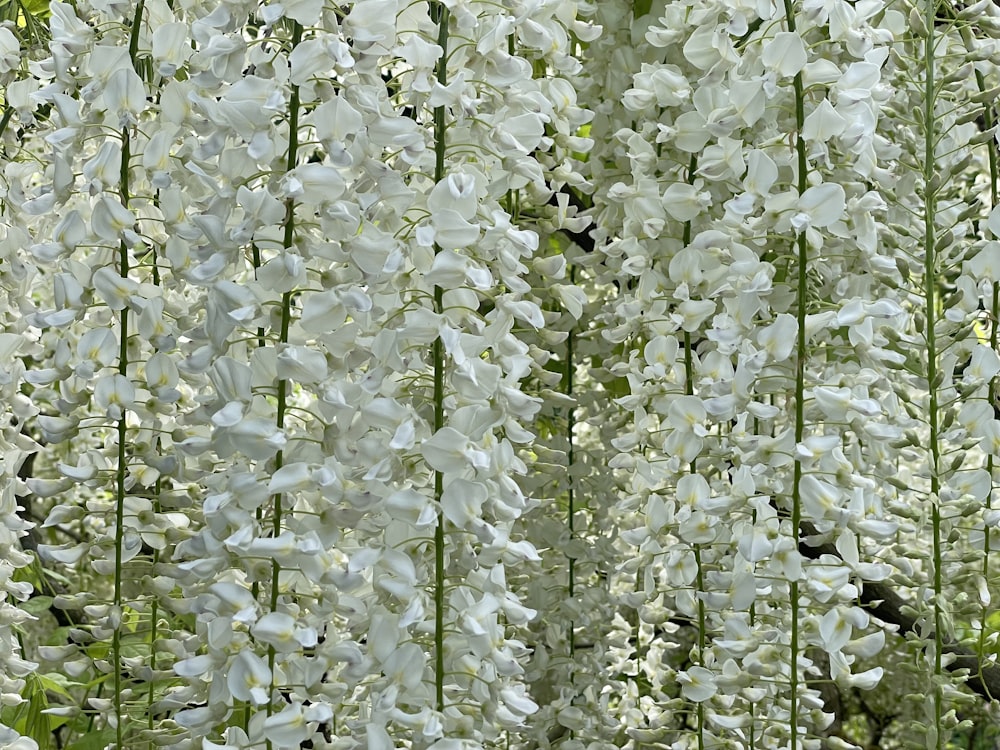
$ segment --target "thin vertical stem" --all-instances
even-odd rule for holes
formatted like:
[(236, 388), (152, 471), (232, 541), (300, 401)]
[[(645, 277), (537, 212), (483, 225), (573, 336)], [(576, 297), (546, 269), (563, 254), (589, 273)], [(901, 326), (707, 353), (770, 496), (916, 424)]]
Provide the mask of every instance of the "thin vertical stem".
[[(299, 141), (299, 110), (300, 106), (299, 87), (292, 84), (290, 92), (286, 172), (290, 172), (297, 166)], [(278, 342), (279, 347), (288, 343), (291, 318), (292, 291), (287, 291), (282, 294), (280, 327)], [(280, 378), (277, 383), (276, 427), (283, 432), (287, 407), (288, 379)], [(286, 201), (286, 214), (284, 222), (283, 247), (285, 251), (292, 247), (295, 237), (295, 205), (292, 199)], [(272, 562), (272, 571), (269, 606), (272, 613), (278, 610), (281, 567), (275, 558)], [(273, 496), (272, 505), (273, 517), (272, 531), (275, 538), (281, 534), (283, 510), (283, 494), (278, 493)], [(271, 693), (273, 696), (276, 652), (273, 645), (268, 646), (268, 664), (271, 674)], [(301, 42), (303, 31), (300, 23), (293, 21), (291, 44), (292, 51)], [(280, 449), (275, 456), (275, 471), (283, 466), (284, 452)], [(266, 710), (269, 717), (273, 711), (273, 701), (268, 701)], [(267, 746), (272, 747), (269, 740)]]
[[(569, 482), (567, 492), (567, 525), (570, 541), (575, 538), (574, 518), (576, 510), (575, 505), (575, 480), (573, 474), (575, 458), (574, 453), (575, 409), (572, 404), (568, 407), (567, 424), (567, 473)], [(567, 397), (572, 398), (574, 389), (574, 370), (575, 326), (568, 331), (566, 354), (566, 366), (564, 380), (564, 392)], [(568, 555), (568, 596), (572, 599), (575, 595), (575, 557)], [(569, 624), (568, 641), (569, 654), (572, 660), (575, 656), (575, 622), (571, 619)], [(575, 282), (575, 268), (571, 266), (570, 275), (571, 284)]]
[[(990, 177), (990, 210), (994, 209), (998, 204), (998, 161), (997, 148), (994, 140), (990, 139), (986, 145)], [(989, 308), (990, 318), (990, 346), (996, 352), (998, 344), (998, 316), (1000, 316), (1000, 283), (994, 282), (992, 286), (991, 304)], [(989, 575), (991, 546), (990, 529), (984, 524), (982, 576), (987, 579)], [(993, 484), (996, 466), (994, 454), (990, 451), (987, 455), (987, 468), (991, 484), (990, 491), (986, 498), (986, 509), (992, 509)], [(981, 614), (978, 653), (985, 653), (985, 642), (987, 634), (986, 619), (988, 615), (988, 604), (983, 604)], [(992, 106), (986, 106), (983, 114), (984, 128), (987, 132), (995, 126), (995, 119)], [(997, 390), (998, 380), (995, 375), (990, 381), (988, 389), (989, 402), (994, 408), (997, 400)], [(972, 34), (968, 27), (963, 27), (961, 33), (966, 46), (970, 51), (974, 49)], [(977, 69), (975, 74), (978, 90), (984, 93), (988, 88), (983, 73)]]
[[(794, 432), (796, 445), (802, 441), (805, 428), (805, 364), (807, 356), (806, 325), (806, 309), (808, 286), (808, 251), (806, 234), (802, 231), (797, 238), (798, 270), (796, 296), (797, 332), (795, 370), (795, 425)], [(798, 734), (799, 708), (798, 698), (799, 680), (799, 587), (797, 579), (789, 582), (790, 610), (790, 649), (791, 653), (790, 676), (790, 748), (798, 750), (799, 740)], [(795, 99), (795, 114), (797, 169), (797, 192), (801, 195), (808, 189), (806, 145), (802, 136), (805, 116), (802, 74), (797, 72), (793, 79), (793, 87)], [(792, 533), (797, 545), (800, 534), (802, 465), (797, 457), (794, 463), (791, 517)], [(783, 0), (788, 29), (791, 33), (796, 31), (795, 13), (792, 0)]]
[[(694, 395), (693, 347), (690, 332), (684, 331), (683, 337), (684, 347), (685, 393), (690, 396)], [(706, 644), (706, 614), (704, 598), (698, 596), (698, 643), (697, 662), (698, 666), (704, 666), (704, 655)], [(705, 720), (703, 702), (698, 702), (696, 706), (697, 720), (698, 750), (705, 750), (705, 736), (704, 732)], [(696, 582), (699, 593), (704, 591), (704, 576), (700, 544), (694, 544), (694, 552), (697, 569)], [(694, 184), (697, 167), (697, 154), (692, 154), (689, 161), (686, 180), (688, 184)], [(692, 221), (684, 222), (682, 241), (685, 248), (690, 244), (692, 233)], [(689, 466), (689, 474), (697, 474), (697, 460), (693, 459)]]
[[(124, 408), (117, 424), (117, 457), (115, 491), (115, 510), (116, 520), (115, 553), (114, 599), (112, 614), (112, 652), (114, 676), (114, 701), (116, 749), (123, 750), (124, 733), (122, 703), (122, 657), (121, 624), (123, 617), (123, 551), (127, 466), (127, 415)], [(122, 205), (128, 210), (131, 198), (130, 176), (131, 142), (127, 125), (121, 132), (122, 149), (119, 182), (119, 197)], [(129, 365), (128, 342), (129, 309), (126, 304), (120, 312), (120, 344), (118, 362), (118, 374), (127, 378)], [(144, 0), (139, 0), (135, 10), (130, 31), (129, 51), (133, 70), (138, 67), (137, 53), (139, 36), (144, 9)], [(119, 273), (123, 279), (128, 279), (130, 268), (128, 247), (123, 238), (119, 245)]]
[[(444, 661), (445, 557), (445, 518), (440, 509), (435, 530), (435, 695), (437, 711), (445, 711), (444, 689), (445, 666)], [(439, 335), (433, 345), (434, 432), (444, 427), (444, 356), (443, 343)], [(450, 12), (443, 2), (437, 2), (431, 8), (438, 27), (438, 44), (442, 51), (437, 63), (436, 78), (440, 86), (446, 86)], [(446, 108), (442, 105), (435, 108), (433, 112), (435, 147), (435, 183), (445, 179), (446, 133)], [(440, 508), (443, 491), (443, 474), (435, 469), (434, 476), (434, 492), (436, 505)], [(440, 315), (443, 311), (443, 289), (435, 284), (434, 293), (434, 310)], [(435, 254), (441, 249), (435, 244)]]
[(941, 608), (942, 584), (942, 544), (941, 540), (940, 485), (940, 440), (936, 327), (937, 319), (937, 271), (935, 218), (938, 187), (934, 178), (934, 145), (937, 136), (934, 115), (935, 89), (936, 82), (935, 39), (937, 0), (926, 0), (924, 7), (924, 80), (923, 103), (924, 135), (923, 173), (924, 183), (924, 296), (926, 319), (929, 443), (931, 458), (930, 477), (931, 493), (934, 603), (934, 713), (937, 748), (942, 748), (942, 693), (939, 681), (942, 675), (942, 636), (943, 620)]
[[(150, 609), (150, 656), (149, 669), (155, 673), (156, 667), (156, 643), (158, 635), (158, 617), (159, 613), (157, 596), (154, 592), (151, 600)], [(152, 732), (155, 726), (155, 719), (152, 707), (155, 701), (155, 679), (151, 678), (148, 685), (146, 710), (147, 716), (147, 729)], [(159, 497), (162, 487), (161, 480), (157, 479), (155, 486), (154, 510), (158, 513), (160, 509)], [(159, 550), (153, 550), (153, 568), (159, 563)], [(150, 749), (154, 746), (151, 738), (147, 744)]]
[[(150, 643), (149, 670), (155, 674), (157, 662), (156, 644), (158, 636), (158, 629), (159, 603), (158, 596), (154, 593), (151, 598), (150, 605)], [(156, 722), (153, 706), (155, 699), (155, 691), (156, 683), (155, 679), (150, 679), (148, 684), (146, 713), (147, 717), (147, 728), (150, 733), (150, 739), (147, 744), (148, 750), (153, 750), (154, 745), (152, 735)], [(151, 272), (154, 286), (160, 287), (161, 283), (158, 261), (157, 247), (154, 243), (151, 247), (150, 253), (152, 264)], [(160, 499), (163, 486), (163, 477), (158, 477), (154, 484), (154, 491), (153, 508), (155, 513), (159, 514), (162, 509)], [(154, 549), (152, 559), (154, 569), (158, 566), (160, 559), (160, 549)], [(160, 207), (160, 191), (156, 190), (153, 200), (155, 206)], [(157, 106), (161, 101), (161, 91), (156, 94)], [(157, 438), (157, 447), (158, 453), (163, 443)], [(138, 39), (136, 36), (136, 51)]]
[[(259, 246), (255, 241), (251, 243), (252, 260), (254, 271), (255, 280), (262, 263)], [(259, 326), (257, 330), (257, 346), (261, 347), (265, 346), (266, 340), (266, 332), (264, 326)]]
[[(114, 588), (114, 609), (116, 622), (113, 622), (112, 646), (114, 675), (116, 732), (116, 748), (122, 750), (123, 746), (122, 706), (121, 699), (122, 688), (121, 623), (123, 612), (122, 578), (123, 564), (124, 511), (126, 491), (127, 462), (126, 447), (127, 431), (126, 416), (124, 410), (117, 424), (116, 511), (115, 567)], [(121, 310), (121, 340), (119, 360), (119, 374), (126, 376), (128, 364), (127, 342), (128, 338), (128, 307)], [(127, 277), (128, 271), (127, 247), (122, 241), (120, 255), (121, 274), (123, 278)], [(128, 148), (124, 147), (122, 156), (124, 165), (129, 157)]]

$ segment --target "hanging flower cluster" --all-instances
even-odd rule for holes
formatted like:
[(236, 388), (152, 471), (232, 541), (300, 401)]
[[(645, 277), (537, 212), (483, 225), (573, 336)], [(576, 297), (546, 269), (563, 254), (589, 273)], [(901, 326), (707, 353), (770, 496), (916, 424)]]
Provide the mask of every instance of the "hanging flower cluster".
[(845, 723), (841, 699), (912, 672), (922, 685), (898, 710), (898, 736), (942, 749), (1000, 677), (993, 673), (996, 509), (992, 499), (1000, 436), (996, 415), (1000, 260), (995, 98), (1000, 9), (988, 0), (960, 10), (936, 3), (526, 0), (200, 2), (52, 0), (45, 23), (27, 14), (0, 28), (2, 203), (0, 238), (2, 441), (0, 533), (0, 746), (20, 750), (92, 737), (103, 747), (416, 749), (713, 747), (840, 748), (866, 739)]
[[(985, 263), (973, 223), (986, 215), (978, 199), (994, 132), (977, 124), (993, 69), (972, 21), (990, 4), (945, 20), (934, 2), (901, 12), (878, 4), (668, 5), (645, 14), (611, 2), (597, 12), (606, 34), (591, 49), (597, 87), (620, 95), (604, 98), (591, 129), (595, 233), (605, 258), (592, 293), (609, 295), (595, 325), (606, 342), (599, 377), (626, 418), (611, 442), (620, 500), (609, 512), (621, 530), (615, 572), (621, 621), (612, 630), (620, 644), (618, 719), (631, 740), (692, 745), (808, 746), (840, 729), (826, 683), (871, 690), (883, 676), (884, 619), (923, 638), (920, 670), (935, 676), (913, 729), (943, 744), (959, 703), (947, 668), (957, 650), (956, 618), (981, 629), (990, 590), (989, 544), (983, 538), (994, 461), (974, 449), (990, 421), (996, 344), (975, 339), (977, 311), (993, 297), (987, 282), (956, 279), (956, 265)], [(964, 585), (980, 592), (975, 605), (957, 609), (945, 600), (947, 584)], [(894, 620), (878, 594), (888, 589), (913, 613)], [(977, 414), (980, 434), (954, 430), (958, 411)], [(893, 231), (913, 240), (886, 240)]]
[(111, 643), (100, 660), (85, 648), (59, 651), (70, 674), (109, 673), (113, 698), (91, 698), (88, 708), (103, 711), (110, 743), (118, 748), (165, 738), (178, 747), (297, 747), (306, 742), (360, 742), (371, 748), (392, 747), (404, 737), (417, 746), (476, 747), (520, 726), (537, 709), (522, 680), (528, 648), (511, 632), (536, 617), (507, 583), (506, 567), (539, 559), (518, 521), (532, 502), (515, 480), (528, 471), (520, 452), (541, 402), (520, 384), (545, 362), (524, 341), (546, 318), (526, 278), (539, 250), (539, 234), (515, 215), (520, 194), (543, 198), (573, 175), (568, 142), (587, 119), (566, 79), (534, 77), (534, 70), (578, 70), (569, 35), (588, 32), (570, 3), (503, 8), (376, 1), (335, 9), (318, 2), (178, 8), (163, 3), (52, 5), (50, 57), (32, 64), (18, 83), (16, 122), (33, 133), (11, 170), (7, 204), (36, 280), (16, 297), (37, 366), (26, 373), (40, 455), (29, 488), (39, 501), (52, 500), (46, 527), (74, 524), (73, 539), (38, 546), (46, 566), (87, 564), (100, 583), (59, 603), (87, 614), (79, 637)]

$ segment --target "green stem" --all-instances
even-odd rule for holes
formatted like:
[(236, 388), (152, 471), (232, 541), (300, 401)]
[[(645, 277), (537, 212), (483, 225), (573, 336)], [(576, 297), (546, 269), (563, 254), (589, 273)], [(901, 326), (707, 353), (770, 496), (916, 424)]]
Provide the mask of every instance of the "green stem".
[[(252, 260), (254, 271), (254, 278), (257, 279), (259, 271), (262, 265), (262, 261), (259, 246), (255, 241), (251, 243)], [(257, 329), (256, 339), (258, 348), (266, 345), (266, 329), (260, 325)]]
[[(797, 236), (798, 271), (796, 299), (797, 327), (795, 377), (795, 444), (802, 442), (805, 429), (804, 392), (805, 388), (805, 364), (807, 356), (806, 321), (808, 282), (808, 250), (805, 232)], [(798, 734), (799, 708), (798, 698), (799, 680), (798, 662), (799, 650), (799, 587), (797, 579), (789, 582), (790, 610), (790, 649), (791, 653), (790, 678), (790, 747), (797, 748), (799, 743)], [(801, 73), (797, 73), (793, 79), (795, 103), (796, 150), (797, 160), (797, 190), (800, 196), (808, 189), (806, 145), (802, 137), (804, 122), (804, 93)], [(792, 534), (797, 546), (800, 535), (802, 464), (797, 459), (794, 464), (793, 477), (791, 518)], [(783, 0), (789, 32), (796, 32), (795, 14), (792, 0)]]
[[(123, 750), (122, 704), (121, 699), (122, 688), (121, 635), (120, 627), (123, 614), (122, 574), (123, 570), (124, 503), (126, 492), (125, 483), (127, 471), (126, 440), (126, 421), (124, 412), (118, 421), (117, 430), (116, 507), (115, 569), (114, 586), (114, 609), (117, 621), (113, 623), (112, 646), (114, 676), (116, 732), (116, 749)], [(119, 362), (119, 373), (125, 375), (127, 368), (127, 343), (128, 307), (121, 310), (121, 346)], [(122, 242), (122, 277), (127, 276), (127, 249)]]
[[(127, 456), (126, 450), (127, 432), (126, 414), (124, 410), (117, 424), (117, 453), (115, 501), (116, 505), (114, 593), (112, 643), (112, 653), (114, 676), (114, 701), (116, 749), (123, 750), (124, 733), (122, 703), (122, 660), (121, 621), (123, 617), (123, 551), (125, 498), (126, 494)], [(128, 210), (130, 199), (130, 172), (131, 148), (129, 132), (127, 126), (121, 130), (122, 149), (119, 182), (119, 196), (122, 205)], [(128, 329), (129, 309), (126, 305), (120, 312), (120, 345), (118, 363), (118, 373), (124, 377), (128, 377)], [(138, 68), (137, 51), (145, 0), (139, 0), (131, 23), (129, 51), (133, 69)], [(119, 246), (119, 271), (122, 278), (127, 279), (130, 271), (128, 248), (123, 239)]]
[[(692, 342), (690, 332), (684, 331), (685, 394), (694, 396), (694, 376)], [(706, 612), (704, 598), (698, 597), (698, 643), (697, 664), (704, 667), (704, 655), (706, 644)], [(696, 704), (698, 744), (698, 750), (705, 750), (705, 720), (703, 703)], [(701, 555), (701, 544), (694, 544), (694, 551), (697, 569), (697, 578), (696, 582), (699, 592), (704, 591), (704, 578)], [(696, 176), (697, 162), (697, 154), (691, 154), (686, 180), (688, 184), (693, 184)], [(685, 248), (690, 244), (692, 235), (692, 221), (684, 221), (682, 241)], [(697, 474), (697, 462), (694, 458), (690, 463), (689, 474)]]
[[(568, 479), (567, 496), (567, 526), (570, 543), (575, 539), (575, 486), (576, 480), (574, 476), (575, 452), (575, 444), (574, 435), (576, 422), (574, 405), (570, 404), (568, 408), (566, 431), (568, 445), (567, 452), (567, 475)], [(576, 325), (569, 328), (567, 337), (565, 370), (564, 374), (563, 391), (568, 398), (573, 399), (575, 358), (574, 359)], [(570, 601), (575, 597), (576, 579), (575, 556), (567, 554), (568, 576), (567, 594)], [(575, 664), (576, 647), (575, 630), (575, 620), (571, 618), (568, 624), (568, 650), (571, 661)], [(575, 266), (570, 265), (570, 283), (575, 284)], [(569, 678), (572, 685), (576, 680), (575, 670), (570, 672)], [(571, 739), (576, 737), (576, 730), (570, 728), (569, 735)]]
[[(444, 655), (445, 565), (445, 517), (439, 510), (438, 520), (435, 532), (435, 586), (434, 590), (435, 612), (435, 694), (437, 710), (442, 713), (445, 708), (444, 689), (445, 667)], [(444, 354), (442, 341), (439, 336), (433, 343), (434, 432), (440, 431), (444, 425)], [(447, 67), (450, 13), (444, 3), (438, 2), (431, 7), (438, 27), (438, 44), (442, 51), (436, 67), (436, 77), (441, 86), (447, 86)], [(435, 145), (435, 184), (445, 178), (446, 134), (446, 111), (443, 105), (435, 108), (433, 114)], [(440, 508), (443, 492), (443, 474), (435, 469), (434, 476), (434, 490), (436, 506)], [(437, 314), (443, 314), (443, 289), (436, 285), (434, 289), (434, 309)], [(441, 249), (435, 244), (435, 254)]]
[[(704, 598), (698, 597), (698, 646), (696, 662), (698, 666), (704, 666), (704, 655), (706, 647), (706, 635), (707, 621)], [(687, 395), (694, 395), (693, 380), (693, 358), (691, 337), (689, 332), (684, 331), (685, 381), (685, 391)], [(701, 552), (701, 544), (695, 543), (693, 547), (697, 570), (696, 577), (697, 591), (705, 592), (704, 575)], [(698, 745), (698, 750), (705, 750), (705, 736), (704, 732), (705, 720), (703, 703), (699, 702), (696, 706)], [(692, 459), (689, 466), (689, 474), (697, 474), (697, 459)], [(686, 222), (685, 227), (685, 236), (689, 238), (685, 245), (690, 242), (690, 222)]]
[[(992, 139), (986, 144), (990, 177), (990, 209), (995, 208), (998, 204), (998, 159), (996, 145)], [(992, 349), (996, 352), (998, 344), (998, 327), (997, 322), (1000, 315), (1000, 283), (994, 282), (992, 288), (992, 296), (990, 308), (990, 344)], [(982, 571), (984, 578), (989, 578), (991, 544), (990, 529), (984, 525), (984, 553)], [(981, 611), (978, 653), (985, 653), (985, 640), (987, 635), (986, 620), (989, 613), (987, 605), (983, 604)], [(986, 509), (992, 508), (992, 485), (996, 467), (994, 455), (991, 451), (987, 456), (987, 468), (991, 481), (991, 490), (986, 499)], [(996, 124), (992, 105), (984, 108), (984, 129), (988, 131)], [(995, 406), (997, 398), (997, 376), (990, 380), (988, 394), (989, 403)], [(974, 49), (971, 31), (967, 27), (963, 27), (961, 33), (967, 49)], [(988, 88), (983, 73), (976, 69), (975, 75), (979, 92), (985, 92)]]
[[(299, 143), (299, 124), (300, 94), (298, 86), (292, 84), (290, 92), (286, 172), (290, 172), (297, 166)], [(279, 347), (288, 343), (291, 318), (292, 291), (287, 291), (282, 294)], [(288, 380), (282, 377), (277, 383), (276, 427), (284, 431), (287, 406)], [(286, 202), (286, 214), (284, 224), (283, 247), (286, 251), (293, 246), (296, 230), (294, 201), (290, 199)], [(275, 558), (272, 563), (269, 606), (272, 613), (278, 610), (281, 567)], [(274, 538), (281, 534), (283, 511), (283, 495), (277, 492), (272, 499), (273, 522), (272, 529)], [(276, 653), (274, 646), (268, 645), (268, 663), (271, 674), (270, 692), (272, 697), (276, 687), (274, 680)], [(292, 26), (291, 49), (295, 49), (302, 40), (303, 28), (297, 21)], [(284, 453), (280, 449), (276, 454), (274, 463), (276, 472), (283, 466)], [(266, 707), (267, 716), (273, 715), (273, 702), (269, 700)], [(272, 747), (269, 740), (266, 747)]]
[[(156, 642), (158, 637), (158, 629), (159, 603), (157, 594), (153, 593), (150, 602), (150, 645), (149, 668), (155, 674), (157, 662)], [(152, 734), (156, 723), (153, 709), (156, 682), (155, 678), (149, 681), (147, 696), (147, 728), (151, 735), (147, 746), (148, 750), (152, 750), (155, 746), (152, 740)], [(155, 243), (150, 250), (152, 261), (152, 277), (154, 286), (160, 287), (161, 283), (161, 278), (158, 266), (158, 255)], [(158, 477), (154, 485), (154, 498), (153, 502), (154, 512), (158, 514), (162, 511), (160, 500), (163, 485), (162, 477)], [(160, 561), (160, 549), (154, 549), (152, 558), (153, 568), (157, 568)], [(154, 196), (154, 206), (160, 207), (160, 192), (158, 189)], [(157, 439), (157, 451), (159, 455), (162, 445), (161, 441)], [(157, 93), (156, 102), (159, 106), (161, 99), (161, 94)]]
[[(248, 702), (243, 705), (242, 718), (242, 727), (245, 732), (249, 733), (249, 727), (252, 716), (252, 710), (251, 703)], [(254, 278), (257, 279), (257, 273), (262, 265), (261, 261), (260, 250), (256, 243), (252, 243), (252, 255), (254, 270)], [(260, 581), (255, 579), (251, 585), (251, 594), (255, 602), (259, 600), (260, 592)], [(258, 348), (262, 347), (266, 344), (265, 334), (265, 330), (262, 326), (257, 329), (257, 344)], [(263, 507), (258, 507), (255, 512), (255, 518), (259, 529), (262, 525), (264, 514)]]
[[(568, 504), (567, 511), (567, 524), (570, 542), (575, 538), (574, 518), (575, 514), (575, 480), (573, 476), (573, 470), (575, 461), (574, 448), (575, 409), (571, 404), (568, 409), (567, 422), (567, 437), (568, 441), (567, 458), (567, 473), (569, 480), (567, 495)], [(574, 387), (574, 366), (575, 326), (568, 333), (567, 339), (566, 364), (564, 387), (564, 394), (572, 399)], [(575, 558), (571, 554), (568, 558), (568, 596), (572, 599), (575, 595)], [(575, 623), (572, 619), (569, 624), (568, 642), (570, 658), (575, 656)], [(574, 282), (574, 269), (571, 269), (570, 280)]]
[[(150, 658), (149, 667), (154, 673), (156, 669), (156, 643), (158, 635), (158, 601), (157, 596), (154, 592), (151, 599), (150, 610)], [(155, 726), (154, 712), (152, 708), (155, 701), (155, 678), (150, 678), (147, 695), (147, 727), (151, 734)], [(162, 488), (161, 479), (157, 479), (154, 486), (154, 509), (157, 514), (161, 509), (159, 498)], [(153, 567), (156, 568), (159, 562), (159, 550), (153, 550)], [(150, 750), (154, 748), (151, 738), (147, 746)]]
[(11, 106), (3, 108), (3, 116), (0, 119), (0, 139), (2, 139), (4, 133), (14, 113), (14, 107)]
[[(749, 731), (747, 732), (748, 742), (748, 750), (756, 750), (755, 742), (756, 722), (756, 702), (749, 701), (749, 715), (750, 720)], [(752, 631), (756, 623), (756, 610), (755, 603), (751, 603), (749, 610), (749, 624)], [(758, 421), (755, 416), (754, 421), (755, 425), (754, 430), (754, 434), (759, 434)], [(757, 520), (757, 510), (752, 511), (752, 521), (755, 526)]]
[(943, 620), (941, 608), (942, 584), (942, 554), (940, 500), (940, 444), (937, 347), (936, 334), (937, 311), (936, 234), (935, 222), (937, 187), (934, 177), (934, 145), (936, 138), (934, 115), (935, 87), (935, 31), (938, 0), (926, 0), (924, 8), (926, 32), (924, 40), (924, 70), (925, 74), (923, 98), (924, 139), (923, 172), (925, 195), (924, 222), (924, 292), (926, 311), (927, 374), (929, 394), (929, 438), (931, 457), (930, 481), (932, 497), (934, 624), (935, 653), (934, 658), (934, 713), (935, 725), (938, 729), (936, 744), (938, 749), (942, 748), (942, 694), (941, 689)]

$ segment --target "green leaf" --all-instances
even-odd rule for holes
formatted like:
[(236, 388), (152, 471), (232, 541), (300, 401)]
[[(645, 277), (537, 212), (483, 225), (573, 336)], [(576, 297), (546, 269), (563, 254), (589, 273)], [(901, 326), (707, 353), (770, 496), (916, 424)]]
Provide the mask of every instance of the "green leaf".
[(116, 737), (114, 730), (104, 730), (100, 732), (90, 732), (85, 734), (70, 744), (66, 746), (65, 750), (103, 750), (105, 746), (115, 741)]
[(23, 9), (29, 13), (40, 18), (47, 17), (49, 14), (49, 0), (22, 0), (21, 4)]
[(989, 629), (995, 631), (1000, 629), (1000, 610), (994, 611), (989, 614), (986, 619), (986, 623)]
[(650, 12), (652, 4), (652, 0), (634, 0), (633, 9), (634, 18), (638, 19), (646, 15)]
[(98, 660), (106, 658), (110, 651), (110, 645), (102, 641), (87, 645), (86, 649), (87, 655), (92, 659)]
[(51, 673), (47, 674), (39, 674), (37, 676), (43, 689), (63, 696), (72, 699), (73, 697), (69, 690), (70, 687), (76, 687), (80, 684), (70, 680), (64, 675), (57, 673)]
[(61, 646), (68, 642), (70, 637), (70, 632), (73, 628), (69, 626), (62, 626), (55, 629), (47, 638), (45, 645)]
[(49, 705), (47, 696), (41, 679), (36, 673), (27, 676), (24, 690), (21, 695), (27, 700), (27, 710), (19, 719), (15, 727), (20, 733), (34, 740), (37, 744), (40, 750), (49, 750), (51, 738), (51, 730), (48, 716), (42, 713)]
[(52, 605), (53, 597), (47, 596), (33, 596), (20, 605), (21, 609), (36, 617), (49, 611)]
[(62, 726), (69, 724), (72, 718), (68, 716), (50, 715), (46, 715), (48, 720), (48, 728), (50, 734)]

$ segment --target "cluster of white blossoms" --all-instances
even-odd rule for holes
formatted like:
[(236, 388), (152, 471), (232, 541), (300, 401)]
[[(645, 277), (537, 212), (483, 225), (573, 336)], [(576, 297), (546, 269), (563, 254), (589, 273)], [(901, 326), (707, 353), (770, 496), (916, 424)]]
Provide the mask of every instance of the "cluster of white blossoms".
[(958, 14), (931, 3), (909, 6), (837, 2), (655, 4), (642, 16), (631, 3), (601, 3), (596, 16), (606, 32), (587, 52), (595, 88), (619, 95), (596, 98), (589, 180), (593, 186), (595, 236), (602, 259), (587, 294), (606, 299), (593, 329), (605, 342), (595, 373), (619, 409), (609, 462), (620, 490), (608, 513), (617, 526), (617, 565), (607, 567), (620, 618), (602, 637), (620, 649), (607, 674), (622, 697), (611, 707), (630, 740), (682, 747), (814, 747), (841, 727), (828, 687), (872, 689), (884, 674), (885, 628), (910, 630), (923, 650), (914, 668), (932, 685), (917, 699), (915, 732), (944, 744), (960, 703), (949, 671), (963, 637), (982, 640), (993, 580), (986, 529), (997, 523), (990, 505), (997, 441), (992, 442), (997, 303), (991, 260), (997, 173), (991, 104), (996, 6), (983, 2)]
[[(103, 711), (109, 745), (209, 748), (396, 747), (472, 748), (495, 743), (537, 710), (522, 679), (529, 650), (515, 632), (537, 616), (508, 585), (506, 568), (539, 559), (520, 519), (533, 502), (518, 485), (540, 400), (521, 385), (546, 359), (527, 339), (547, 323), (528, 273), (566, 276), (560, 256), (539, 251), (538, 218), (518, 218), (519, 200), (542, 205), (562, 183), (582, 181), (569, 154), (588, 148), (576, 131), (589, 120), (566, 77), (579, 71), (573, 41), (596, 35), (571, 2), (491, 4), (371, 0), (339, 6), (317, 2), (199, 4), (141, 0), (137, 3), (52, 3), (48, 51), (8, 74), (9, 124), (24, 139), (5, 163), (6, 259), (23, 283), (10, 289), (11, 353), (20, 345), (28, 370), (12, 372), (10, 475), (37, 450), (29, 501), (51, 508), (46, 539), (37, 549), (45, 568), (85, 565), (94, 585), (65, 595), (56, 605), (85, 615), (78, 638), (109, 643), (101, 656), (80, 647), (48, 652), (70, 676), (105, 674), (112, 688), (83, 707)], [(7, 514), (12, 546), (21, 528), (10, 480)], [(585, 299), (567, 280), (560, 292), (569, 303)], [(12, 658), (6, 669), (12, 680), (29, 668)], [(31, 586), (11, 583), (9, 593), (24, 598)], [(30, 559), (12, 552), (11, 568)]]
[(991, 503), (1000, 445), (997, 415), (1000, 218), (995, 130), (1000, 6), (834, 0), (642, 2), (638, 0), (226, 1), (52, 0), (44, 33), (30, 17), (0, 27), (0, 395), (7, 406), (0, 418), (0, 749), (36, 750), (54, 730), (62, 747), (84, 734), (111, 748), (414, 750), (848, 747), (836, 691), (874, 689), (896, 661), (922, 677), (924, 693), (907, 703), (908, 731), (943, 749), (971, 690), (985, 696), (993, 683), (991, 606), (1000, 508)]

